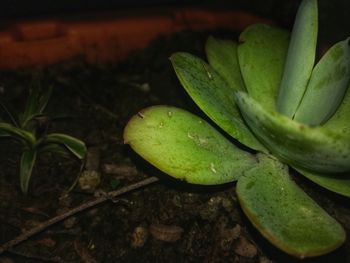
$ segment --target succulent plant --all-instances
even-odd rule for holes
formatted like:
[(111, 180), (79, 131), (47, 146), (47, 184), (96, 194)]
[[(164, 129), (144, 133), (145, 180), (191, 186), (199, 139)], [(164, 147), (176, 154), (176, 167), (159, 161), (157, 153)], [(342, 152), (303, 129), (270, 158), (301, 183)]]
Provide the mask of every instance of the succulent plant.
[[(289, 169), (294, 169), (320, 186), (345, 196), (350, 197), (350, 91), (349, 87), (350, 71), (350, 53), (349, 38), (331, 47), (315, 65), (318, 24), (317, 0), (304, 0), (299, 7), (292, 33), (267, 25), (259, 24), (250, 26), (241, 33), (238, 43), (228, 40), (220, 40), (210, 37), (205, 45), (208, 62), (182, 51), (171, 56), (171, 62), (182, 85), (195, 102), (216, 125), (239, 142), (232, 143), (204, 120), (184, 110), (169, 106), (155, 106), (142, 110), (130, 120), (125, 129), (124, 140), (141, 156), (164, 172), (176, 178), (195, 184), (212, 185), (237, 181), (236, 192), (243, 211), (259, 232), (275, 246), (287, 253), (300, 258), (322, 255), (339, 247), (345, 241), (345, 232), (341, 225), (298, 187), (289, 174)], [(250, 152), (244, 151), (239, 143), (251, 148)]]

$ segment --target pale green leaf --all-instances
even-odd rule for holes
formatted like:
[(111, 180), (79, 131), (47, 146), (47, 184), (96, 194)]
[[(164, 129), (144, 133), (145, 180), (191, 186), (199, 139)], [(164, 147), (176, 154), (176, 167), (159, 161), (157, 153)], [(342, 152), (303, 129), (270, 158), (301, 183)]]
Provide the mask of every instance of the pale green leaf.
[(287, 167), (275, 160), (265, 155), (260, 155), (259, 159), (260, 163), (254, 168), (245, 172), (245, 175), (239, 178), (237, 185), (237, 193), (239, 201), (244, 212), (260, 233), (274, 245), (285, 252), (296, 257), (301, 258), (323, 255), (332, 251), (341, 246), (345, 239), (345, 231), (339, 223), (325, 212), (322, 208), (300, 189), (291, 179), (288, 173)]
[(216, 72), (225, 80), (232, 90), (245, 90), (245, 88), (240, 69), (238, 61), (237, 52), (237, 43), (233, 41), (216, 39), (213, 37), (209, 37), (206, 43), (205, 47), (207, 58), (209, 63)]
[(266, 151), (260, 143), (254, 136), (243, 121), (234, 101), (234, 94), (231, 88), (215, 70), (203, 60), (188, 53), (176, 53), (171, 56), (171, 61), (178, 77), (182, 85), (195, 102), (214, 122), (226, 132), (243, 144), (256, 150)]
[(271, 110), (275, 110), (278, 91), (281, 82), (289, 41), (289, 33), (286, 31), (266, 25), (260, 24), (256, 24), (249, 27), (242, 32), (239, 38), (241, 44), (238, 46), (238, 52), (239, 62), (246, 87), (249, 94), (256, 100), (260, 101), (264, 108)]
[(335, 131), (331, 131), (322, 127), (313, 127), (293, 121), (287, 117), (276, 112), (267, 111), (256, 101), (248, 96), (248, 94), (241, 92), (237, 92), (237, 102), (244, 118), (254, 133), (265, 145), (272, 153), (287, 163), (316, 172), (327, 173), (342, 173), (350, 171), (350, 140)]
[(314, 65), (315, 59), (318, 28), (318, 15), (317, 0), (303, 0), (299, 8), (295, 21), (288, 50), (288, 53), (285, 66), (279, 93), (277, 104), (278, 111), (292, 119), (300, 103), (306, 89)]
[(343, 99), (348, 87), (350, 78), (350, 53), (349, 38), (336, 44), (328, 50), (328, 51), (316, 65), (312, 73), (311, 78), (299, 107), (296, 112), (294, 119), (300, 122), (312, 125), (318, 125), (323, 123), (331, 117), (338, 108)]
[(132, 149), (153, 165), (162, 171), (176, 178), (195, 184), (211, 185), (225, 183), (237, 180), (241, 176), (243, 172), (256, 164), (256, 161), (254, 156), (238, 148), (231, 143), (216, 130), (203, 120), (196, 116), (178, 108), (167, 106), (156, 106), (145, 109), (133, 117), (126, 126), (124, 133), (124, 141), (132, 147)]

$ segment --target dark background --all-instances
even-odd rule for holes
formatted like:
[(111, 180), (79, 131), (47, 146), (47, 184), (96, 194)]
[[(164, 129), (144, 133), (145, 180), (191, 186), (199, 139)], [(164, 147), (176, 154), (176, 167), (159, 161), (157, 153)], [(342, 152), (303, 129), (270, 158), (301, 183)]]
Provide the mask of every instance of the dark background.
[[(140, 9), (152, 9), (160, 7), (195, 6), (218, 9), (238, 9), (271, 18), (284, 27), (291, 28), (298, 5), (299, 7), (300, 0), (219, 0), (154, 0), (143, 1), (133, 0), (57, 0), (2, 0), (0, 10), (0, 22), (6, 22), (21, 19), (35, 19), (43, 17), (58, 16), (73, 16), (77, 18), (82, 14), (87, 14), (95, 12), (114, 11), (118, 13), (125, 11), (129, 12), (140, 12)], [(350, 21), (349, 17), (350, 11), (350, 0), (319, 0), (319, 15), (320, 27), (319, 34), (320, 40), (324, 43), (333, 43), (345, 38), (349, 35), (350, 27)]]

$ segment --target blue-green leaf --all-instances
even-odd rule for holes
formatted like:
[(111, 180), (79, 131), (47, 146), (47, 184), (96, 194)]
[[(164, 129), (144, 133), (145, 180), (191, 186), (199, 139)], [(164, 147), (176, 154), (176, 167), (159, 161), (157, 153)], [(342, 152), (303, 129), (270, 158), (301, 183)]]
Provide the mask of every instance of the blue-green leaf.
[(176, 178), (195, 184), (209, 185), (226, 183), (237, 180), (242, 174), (246, 170), (254, 166), (256, 163), (255, 157), (247, 152), (241, 150), (231, 143), (217, 131), (202, 119), (186, 111), (174, 107), (166, 106), (155, 106), (143, 110), (132, 118), (127, 125), (124, 132), (124, 141), (130, 145), (133, 149), (136, 152), (149, 162), (164, 172)]
[(299, 8), (295, 21), (288, 50), (288, 53), (283, 75), (277, 103), (278, 111), (292, 119), (300, 103), (306, 89), (314, 65), (315, 59), (318, 28), (318, 21), (317, 0), (303, 0)]
[(293, 121), (287, 117), (276, 112), (271, 112), (266, 110), (256, 101), (248, 96), (248, 94), (241, 92), (237, 92), (237, 103), (241, 110), (243, 116), (249, 126), (255, 134), (266, 146), (272, 153), (284, 161), (292, 165), (316, 172), (325, 173), (342, 173), (350, 171), (350, 140), (346, 137), (336, 131), (329, 130), (319, 126), (313, 127)]
[(329, 49), (328, 51), (316, 65), (312, 73), (311, 78), (299, 107), (296, 112), (294, 119), (300, 122), (312, 125), (318, 125), (327, 121), (334, 113), (337, 110), (343, 99), (348, 87), (350, 78), (350, 52), (349, 39), (339, 42)]
[(345, 231), (339, 223), (325, 212), (322, 208), (300, 189), (291, 179), (288, 173), (288, 168), (279, 162), (265, 155), (259, 155), (259, 165), (252, 169), (245, 172), (244, 176), (240, 177), (237, 184), (237, 193), (239, 201), (244, 212), (260, 233), (273, 244), (280, 249), (291, 255), (301, 258), (323, 255), (332, 251), (339, 247), (345, 240)]
[(341, 134), (345, 137), (347, 137), (350, 142), (350, 84), (347, 89), (347, 92), (340, 106), (336, 112), (323, 126), (325, 128), (330, 129), (336, 131)]

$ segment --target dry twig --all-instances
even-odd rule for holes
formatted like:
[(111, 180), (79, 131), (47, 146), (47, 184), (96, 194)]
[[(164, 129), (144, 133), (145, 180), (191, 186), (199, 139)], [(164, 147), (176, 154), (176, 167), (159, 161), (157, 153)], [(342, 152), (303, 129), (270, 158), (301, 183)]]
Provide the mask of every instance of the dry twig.
[(113, 200), (114, 198), (123, 194), (156, 182), (159, 179), (156, 177), (151, 177), (117, 190), (108, 192), (107, 194), (86, 202), (64, 213), (50, 219), (27, 231), (26, 231), (15, 238), (3, 244), (0, 248), (0, 254), (26, 240), (32, 236), (61, 221), (65, 219), (82, 211), (95, 206), (104, 202), (108, 200)]

